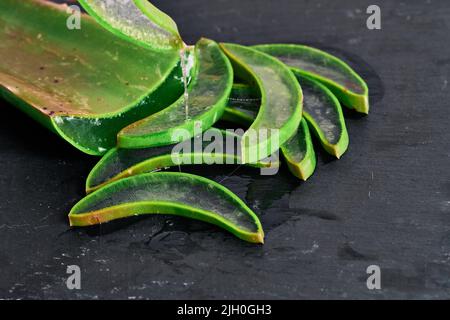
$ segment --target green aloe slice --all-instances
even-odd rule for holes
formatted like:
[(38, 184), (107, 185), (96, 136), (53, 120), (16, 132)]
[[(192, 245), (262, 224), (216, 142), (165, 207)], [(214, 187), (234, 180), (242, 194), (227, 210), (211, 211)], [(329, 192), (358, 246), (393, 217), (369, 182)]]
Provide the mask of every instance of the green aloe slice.
[(349, 143), (349, 138), (342, 109), (338, 100), (329, 89), (320, 83), (309, 78), (297, 75), (299, 81), (303, 89), (304, 95), (304, 115), (311, 129), (319, 139), (324, 149), (333, 156), (339, 158), (344, 154), (348, 147)]
[[(86, 182), (86, 192), (90, 193), (97, 190), (106, 185), (121, 179), (139, 174), (153, 172), (157, 171), (161, 169), (178, 165), (193, 164), (213, 164), (218, 162), (220, 164), (240, 164), (240, 159), (236, 145), (240, 144), (240, 136), (230, 132), (217, 129), (211, 129), (207, 131), (209, 141), (203, 141), (201, 137), (185, 141), (181, 144), (144, 149), (121, 149), (115, 148), (110, 150), (97, 164), (92, 170), (89, 175)], [(255, 167), (264, 168), (278, 166), (280, 164), (263, 160), (254, 164)], [(200, 147), (200, 152), (196, 152), (198, 148), (197, 143)], [(178, 147), (176, 151), (175, 146)]]
[[(297, 75), (298, 80), (302, 88), (304, 97), (303, 110), (303, 115), (306, 119), (310, 128), (318, 138), (326, 151), (339, 159), (347, 150), (349, 143), (349, 138), (343, 113), (342, 108), (338, 100), (330, 90), (322, 84), (307, 77)], [(254, 118), (259, 104), (257, 95), (255, 95), (254, 90), (248, 85), (239, 85), (233, 89), (228, 105), (225, 111), (223, 119), (243, 125), (249, 125)], [(247, 103), (238, 102), (243, 101)]]
[(91, 16), (93, 16), (100, 24), (111, 32), (125, 39), (153, 49), (160, 49), (164, 50), (181, 48), (183, 44), (175, 22), (167, 15), (146, 0), (79, 0), (79, 2)]
[(254, 48), (260, 51), (271, 55), (279, 59), (287, 65), (291, 67), (294, 73), (308, 77), (320, 82), (329, 88), (344, 105), (357, 111), (363, 113), (368, 114), (369, 110), (368, 87), (362, 78), (347, 64), (336, 57), (318, 49), (302, 45), (282, 44), (268, 44), (255, 46)]
[(0, 96), (4, 98), (84, 152), (93, 155), (101, 155), (116, 145), (117, 135), (120, 129), (169, 105), (181, 95), (184, 88), (179, 54), (175, 52), (155, 52), (122, 40), (100, 27), (93, 19), (86, 15), (82, 15), (81, 30), (70, 30), (66, 28), (67, 7), (37, 0), (22, 1), (2, 0), (0, 6)]
[(261, 103), (258, 115), (248, 131), (243, 135), (242, 154), (242, 162), (244, 163), (266, 158), (293, 136), (298, 128), (302, 115), (302, 90), (291, 71), (284, 64), (268, 55), (244, 46), (233, 44), (221, 44), (222, 48), (231, 60), (238, 76), (254, 84), (260, 93)]
[(132, 216), (146, 214), (162, 214), (177, 215), (212, 223), (229, 231), (241, 239), (255, 243), (263, 243), (264, 235), (261, 224), (257, 216), (239, 198), (226, 188), (215, 182), (202, 177), (181, 173), (162, 172), (139, 175), (117, 181), (87, 196), (74, 206), (69, 215), (70, 226), (90, 226)]
[(308, 125), (304, 117), (297, 132), (297, 133), (282, 146), (282, 153), (287, 162), (289, 169), (293, 175), (305, 181), (314, 173), (317, 161)]
[(135, 123), (121, 130), (118, 135), (118, 146), (122, 148), (143, 148), (173, 144), (179, 131), (187, 131), (192, 138), (200, 125), (202, 130), (206, 130), (219, 120), (223, 113), (232, 88), (233, 80), (233, 71), (230, 63), (219, 47), (213, 40), (202, 39), (195, 45), (196, 71), (193, 80), (189, 87), (187, 95), (182, 96), (174, 104), (158, 113)]
[[(295, 135), (288, 140), (281, 148), (282, 153), (288, 164), (290, 171), (297, 177), (306, 181), (315, 171), (317, 161), (308, 125), (303, 117), (301, 123)], [(251, 125), (257, 115), (260, 102), (260, 98), (255, 94), (250, 86), (242, 85), (234, 85), (226, 110), (222, 119), (242, 125)], [(304, 93), (304, 110), (306, 109), (308, 99), (306, 90)]]

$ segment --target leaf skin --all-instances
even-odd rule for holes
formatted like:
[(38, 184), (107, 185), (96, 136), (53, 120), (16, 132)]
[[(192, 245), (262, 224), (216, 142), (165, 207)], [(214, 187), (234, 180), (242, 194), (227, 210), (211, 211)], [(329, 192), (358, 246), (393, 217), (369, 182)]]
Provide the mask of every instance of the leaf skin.
[(206, 39), (202, 39), (195, 45), (196, 71), (188, 91), (188, 110), (186, 110), (185, 96), (181, 97), (172, 105), (158, 113), (130, 125), (119, 132), (118, 137), (118, 146), (122, 148), (135, 149), (169, 145), (176, 142), (177, 132), (186, 131), (191, 137), (210, 128), (219, 120), (223, 113), (233, 85), (233, 71), (229, 61), (214, 41)]
[(139, 175), (117, 181), (87, 196), (74, 206), (69, 215), (70, 226), (90, 226), (128, 217), (145, 214), (161, 214), (176, 215), (204, 221), (218, 226), (227, 230), (242, 240), (254, 243), (264, 243), (264, 234), (261, 224), (257, 216), (235, 195), (229, 190), (217, 183), (208, 179), (190, 174), (166, 172)]
[[(302, 117), (302, 103), (303, 97), (301, 88), (289, 68), (278, 60), (268, 55), (247, 47), (235, 44), (221, 44), (222, 48), (232, 62), (237, 75), (253, 85), (259, 91), (261, 99), (261, 106), (257, 118), (243, 137), (242, 154), (243, 163), (249, 162), (267, 157), (278, 149), (290, 138), (294, 135), (298, 128)], [(267, 133), (267, 137), (262, 139), (258, 139), (257, 143), (251, 142), (251, 136), (260, 136), (261, 133)], [(271, 130), (277, 130), (279, 134), (273, 134)]]
[(348, 64), (336, 57), (321, 50), (304, 45), (284, 44), (266, 44), (262, 45), (252, 46), (257, 50), (271, 55), (279, 59), (289, 66), (296, 75), (308, 77), (321, 83), (333, 92), (333, 93), (344, 105), (361, 113), (369, 114), (369, 90), (365, 82)]
[[(282, 153), (292, 174), (302, 180), (306, 181), (315, 171), (317, 161), (308, 125), (304, 117), (298, 129), (296, 134), (287, 141), (281, 148)], [(253, 92), (251, 87), (244, 85), (233, 86), (233, 89), (223, 119), (235, 123), (246, 126), (251, 125), (257, 115), (260, 99)], [(240, 104), (240, 101), (245, 102)]]
[(49, 2), (34, 0), (23, 1), (1, 0), (0, 6), (0, 95), (5, 99), (60, 136), (81, 151), (93, 155), (101, 155), (116, 145), (118, 131), (128, 125), (158, 111), (174, 102), (182, 94), (183, 84), (180, 80), (181, 75), (180, 58), (178, 52), (155, 52), (122, 40), (101, 27), (90, 17), (83, 14), (81, 18), (82, 30), (70, 30), (64, 27), (67, 19), (66, 5), (57, 5)]
[[(165, 146), (146, 149), (123, 149), (113, 148), (102, 158), (92, 170), (89, 175), (86, 182), (86, 192), (90, 193), (99, 189), (115, 181), (132, 176), (144, 173), (148, 173), (157, 171), (161, 169), (179, 165), (172, 159), (172, 152), (175, 145)], [(216, 158), (222, 159), (225, 163), (240, 164), (239, 156), (234, 148), (232, 154), (227, 154), (225, 149), (223, 153), (206, 154), (204, 153), (197, 154), (193, 152), (182, 154), (183, 158), (187, 157), (191, 162), (189, 163), (194, 163), (195, 159), (199, 159), (203, 162), (195, 164), (202, 164), (206, 161), (212, 161)], [(240, 136), (224, 131), (216, 129), (209, 129), (219, 132), (225, 141), (227, 136), (231, 137), (240, 144)], [(259, 161), (253, 165), (260, 168), (279, 166), (278, 162)], [(195, 144), (194, 138), (185, 142), (192, 146)], [(203, 143), (203, 149), (208, 146), (209, 142)], [(180, 165), (187, 164), (183, 162)], [(189, 149), (194, 151), (194, 148)]]
[(146, 0), (79, 0), (79, 2), (86, 11), (103, 27), (110, 32), (123, 39), (153, 50), (163, 51), (172, 50), (177, 51), (182, 48), (183, 44), (175, 22), (167, 15)]

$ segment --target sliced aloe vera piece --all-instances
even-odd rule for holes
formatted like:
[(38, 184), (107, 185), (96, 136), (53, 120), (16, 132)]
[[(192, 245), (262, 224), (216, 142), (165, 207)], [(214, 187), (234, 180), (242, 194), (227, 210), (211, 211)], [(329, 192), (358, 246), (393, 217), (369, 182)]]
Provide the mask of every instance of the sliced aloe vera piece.
[(369, 110), (368, 87), (362, 78), (347, 64), (336, 57), (318, 49), (302, 45), (278, 44), (256, 45), (254, 48), (271, 55), (279, 59), (287, 65), (291, 67), (294, 73), (311, 78), (327, 86), (339, 99), (346, 106), (362, 113), (368, 114)]
[[(325, 150), (332, 155), (339, 158), (344, 154), (348, 147), (349, 143), (349, 138), (341, 106), (338, 100), (330, 90), (322, 84), (307, 77), (297, 75), (298, 80), (302, 88), (304, 97), (303, 110), (303, 114), (310, 128), (318, 138)], [(250, 86), (240, 85), (232, 91), (225, 113), (226, 120), (240, 124), (249, 125), (255, 116), (255, 110), (258, 106), (258, 99), (253, 90)], [(240, 105), (239, 100), (247, 101), (248, 102)]]
[(149, 117), (135, 123), (121, 130), (118, 135), (118, 145), (122, 148), (143, 148), (173, 144), (178, 132), (182, 130), (188, 132), (192, 138), (197, 130), (196, 125), (201, 124), (201, 130), (207, 130), (222, 116), (233, 85), (233, 71), (230, 63), (219, 47), (213, 40), (202, 39), (195, 45), (196, 71), (192, 82), (189, 86), (188, 94), (183, 96), (171, 106)]
[(260, 94), (261, 103), (258, 115), (248, 131), (244, 134), (242, 144), (242, 162), (244, 163), (266, 158), (275, 151), (290, 138), (294, 135), (299, 125), (302, 115), (302, 91), (296, 79), (289, 69), (284, 64), (268, 55), (244, 46), (233, 44), (221, 44), (223, 49), (232, 62), (238, 76), (254, 84)]
[[(305, 181), (314, 173), (316, 166), (316, 157), (308, 125), (305, 119), (303, 118), (297, 133), (284, 144), (281, 149), (284, 157), (286, 160), (290, 171), (297, 177)], [(306, 99), (306, 92), (305, 97)]]
[(100, 155), (116, 145), (117, 134), (120, 129), (161, 109), (175, 101), (183, 92), (183, 85), (179, 54), (175, 52), (155, 52), (122, 40), (102, 28), (87, 15), (82, 15), (82, 30), (70, 30), (65, 27), (67, 18), (66, 6), (35, 0), (23, 1), (1, 0), (0, 8), (0, 95), (7, 100), (62, 137), (77, 148), (88, 154)]
[[(110, 150), (97, 164), (90, 173), (86, 182), (86, 192), (90, 193), (113, 182), (121, 179), (139, 174), (153, 172), (157, 171), (161, 169), (178, 165), (193, 164), (239, 164), (240, 160), (238, 150), (235, 146), (240, 144), (240, 136), (230, 132), (217, 129), (210, 129), (208, 132), (208, 140), (213, 140), (213, 142), (207, 141), (203, 141), (202, 137), (190, 139), (177, 146), (177, 151), (174, 145), (143, 149), (121, 149), (115, 148)], [(262, 160), (252, 165), (256, 167), (263, 168), (278, 166), (280, 164)], [(199, 151), (197, 145), (201, 146)]]
[(79, 2), (88, 13), (92, 16), (104, 27), (111, 32), (125, 39), (153, 49), (160, 49), (164, 50), (181, 48), (183, 44), (175, 22), (167, 15), (146, 0), (79, 0)]
[(70, 226), (87, 226), (99, 224), (114, 220), (142, 214), (162, 214), (177, 215), (204, 221), (214, 224), (227, 230), (243, 240), (256, 243), (263, 243), (264, 235), (259, 219), (239, 198), (230, 191), (216, 182), (194, 175), (179, 173), (160, 172), (140, 175), (120, 180), (109, 185), (89, 195), (74, 206), (69, 215)]
[[(316, 157), (308, 125), (304, 117), (295, 135), (288, 140), (281, 148), (282, 153), (288, 164), (290, 171), (297, 177), (305, 181), (314, 173), (316, 166)], [(254, 92), (250, 86), (242, 85), (234, 85), (226, 110), (222, 119), (242, 125), (250, 125), (256, 117), (260, 103), (260, 99)], [(304, 110), (307, 108), (306, 104), (308, 100), (306, 91), (304, 91)]]
[(303, 89), (304, 95), (304, 116), (308, 122), (312, 130), (319, 139), (324, 149), (333, 156), (339, 158), (344, 154), (348, 147), (349, 143), (349, 138), (341, 106), (338, 100), (329, 89), (320, 83), (309, 78), (297, 75), (299, 81)]

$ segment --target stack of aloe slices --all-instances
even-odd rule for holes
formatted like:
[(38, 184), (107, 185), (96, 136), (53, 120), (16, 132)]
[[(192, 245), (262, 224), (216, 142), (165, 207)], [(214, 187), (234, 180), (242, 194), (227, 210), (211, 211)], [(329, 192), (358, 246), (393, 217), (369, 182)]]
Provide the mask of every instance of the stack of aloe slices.
[[(184, 44), (172, 19), (145, 0), (79, 0), (90, 16), (82, 15), (82, 30), (75, 31), (64, 28), (67, 18), (66, 7), (39, 0), (16, 1), (1, 0), (0, 8), (0, 92), (3, 97), (58, 134), (84, 153), (104, 156), (91, 172), (86, 183), (87, 196), (74, 206), (69, 215), (71, 226), (89, 226), (140, 214), (173, 214), (212, 223), (229, 231), (247, 242), (264, 243), (264, 233), (258, 217), (233, 193), (216, 182), (194, 175), (160, 171), (165, 168), (187, 164), (211, 164), (218, 160), (227, 164), (246, 164), (261, 168), (280, 166), (279, 160), (272, 155), (280, 150), (291, 172), (300, 179), (307, 180), (316, 168), (316, 157), (310, 130), (328, 153), (339, 158), (347, 151), (349, 140), (341, 105), (365, 114), (369, 112), (367, 85), (346, 63), (327, 53), (307, 46), (278, 44), (249, 47), (226, 43), (220, 45), (209, 39), (201, 39), (193, 48)], [(247, 128), (240, 135), (212, 128), (221, 119)], [(237, 147), (230, 149), (211, 148), (201, 133), (220, 144), (232, 142)]]

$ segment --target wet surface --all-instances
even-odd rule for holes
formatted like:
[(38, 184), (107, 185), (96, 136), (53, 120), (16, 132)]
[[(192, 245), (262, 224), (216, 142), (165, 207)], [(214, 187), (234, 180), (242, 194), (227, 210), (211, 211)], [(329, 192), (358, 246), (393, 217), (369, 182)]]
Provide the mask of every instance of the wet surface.
[[(350, 139), (350, 148), (340, 161), (336, 161), (318, 149), (318, 169), (307, 183), (300, 182), (283, 167), (277, 176), (260, 177), (258, 169), (214, 166), (182, 167), (183, 172), (197, 173), (221, 182), (237, 194), (260, 216), (266, 232), (266, 245), (257, 246), (241, 241), (213, 226), (185, 219), (156, 217), (135, 218), (93, 228), (69, 230), (67, 217), (70, 208), (83, 196), (84, 180), (97, 159), (80, 153), (6, 103), (1, 101), (3, 114), (0, 120), (0, 265), (0, 298), (182, 298), (191, 299), (214, 298), (370, 298), (450, 298), (450, 237), (449, 116), (450, 86), (449, 5), (444, 1), (379, 2), (382, 12), (382, 31), (369, 31), (366, 27), (368, 1), (233, 1), (193, 1), (153, 1), (175, 18), (187, 43), (193, 43), (202, 35), (221, 41), (249, 44), (283, 42), (314, 44), (323, 49), (333, 49), (337, 55), (352, 65), (368, 82), (372, 101), (370, 117), (363, 117), (351, 112), (345, 113)], [(67, 265), (80, 265), (82, 290), (69, 291), (65, 285)], [(381, 290), (368, 291), (366, 269), (370, 264), (381, 267)]]

